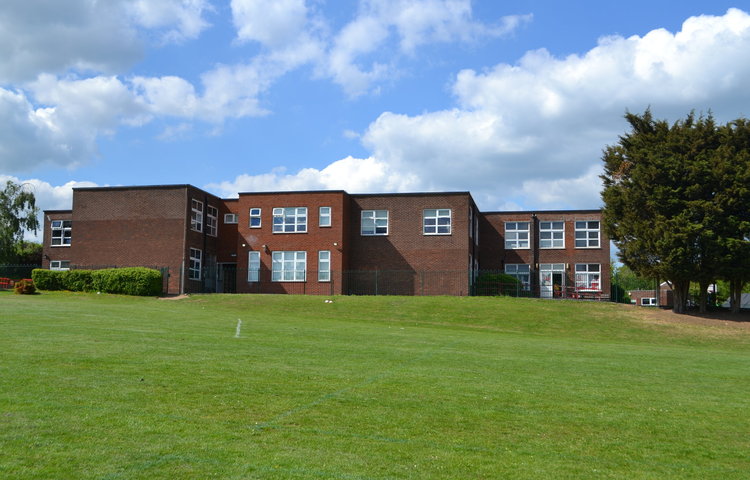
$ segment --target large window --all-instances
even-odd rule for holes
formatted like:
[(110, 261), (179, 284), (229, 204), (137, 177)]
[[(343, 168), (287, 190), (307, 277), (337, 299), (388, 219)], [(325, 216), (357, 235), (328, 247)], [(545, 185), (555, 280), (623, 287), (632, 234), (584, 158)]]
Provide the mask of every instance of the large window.
[(189, 271), (188, 278), (191, 280), (200, 280), (201, 276), (202, 251), (198, 249), (190, 248), (190, 254)]
[(249, 228), (261, 228), (261, 215), (262, 211), (261, 208), (253, 207), (255, 208), (250, 208), (249, 213)]
[(307, 230), (307, 207), (288, 207), (286, 208), (273, 208), (273, 233), (305, 233)]
[(330, 227), (332, 223), (331, 222), (331, 207), (319, 207), (319, 227)]
[(331, 258), (330, 251), (319, 251), (318, 260), (318, 282), (330, 282)]
[(529, 222), (505, 222), (505, 249), (529, 249)]
[(655, 297), (644, 297), (642, 298), (641, 299), (641, 305), (644, 306), (655, 306), (657, 305)]
[(425, 209), (423, 212), (423, 234), (428, 235), (446, 235), (451, 234), (451, 209)]
[(54, 260), (50, 261), (50, 270), (66, 270), (64, 271), (70, 270), (70, 261), (64, 260)]
[(575, 264), (575, 274), (576, 288), (578, 289), (601, 290), (600, 275), (600, 264)]
[(564, 221), (543, 221), (539, 223), (539, 248), (564, 248)]
[(530, 286), (530, 265), (526, 264), (505, 264), (505, 273), (514, 277), (521, 283), (524, 290), (529, 290)]
[(575, 248), (600, 248), (600, 221), (575, 221)]
[(277, 282), (300, 282), (305, 281), (306, 269), (306, 251), (279, 251), (272, 253), (272, 281)]
[(388, 235), (388, 210), (363, 210), (361, 213), (361, 235)]
[(217, 208), (209, 205), (207, 209), (206, 228), (208, 235), (217, 236), (218, 218), (218, 212)]
[(197, 200), (192, 199), (191, 208), (191, 229), (198, 232), (203, 232), (203, 203)]
[(237, 224), (238, 222), (238, 215), (233, 213), (228, 213), (224, 215), (224, 223), (227, 224)]
[(71, 246), (72, 221), (66, 220), (55, 220), (51, 222), (51, 246)]
[(260, 258), (260, 251), (248, 251), (248, 282), (259, 282), (260, 267), (261, 263)]

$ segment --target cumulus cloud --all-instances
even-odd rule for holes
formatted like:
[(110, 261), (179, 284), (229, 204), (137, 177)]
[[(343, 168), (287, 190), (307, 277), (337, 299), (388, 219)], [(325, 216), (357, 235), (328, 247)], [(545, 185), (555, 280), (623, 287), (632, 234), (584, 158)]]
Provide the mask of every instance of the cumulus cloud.
[(128, 7), (135, 19), (137, 24), (148, 29), (158, 31), (163, 42), (177, 42), (198, 37), (202, 31), (208, 28), (209, 24), (204, 17), (205, 12), (214, 10), (207, 0), (161, 0), (157, 2), (150, 0), (135, 0)]

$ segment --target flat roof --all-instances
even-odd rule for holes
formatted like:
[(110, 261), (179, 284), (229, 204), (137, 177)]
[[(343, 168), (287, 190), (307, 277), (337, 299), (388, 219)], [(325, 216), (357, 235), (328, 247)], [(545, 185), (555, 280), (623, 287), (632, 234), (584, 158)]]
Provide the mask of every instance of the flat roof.
[(275, 195), (298, 194), (314, 194), (331, 193), (348, 194), (348, 192), (341, 190), (298, 190), (294, 191), (267, 191), (245, 192), (241, 192), (237, 195)]
[(603, 209), (572, 209), (570, 210), (531, 210), (509, 211), (483, 211), (482, 213), (486, 215), (499, 214), (507, 215), (508, 214), (559, 214), (568, 213), (566, 214), (575, 213), (601, 213)]

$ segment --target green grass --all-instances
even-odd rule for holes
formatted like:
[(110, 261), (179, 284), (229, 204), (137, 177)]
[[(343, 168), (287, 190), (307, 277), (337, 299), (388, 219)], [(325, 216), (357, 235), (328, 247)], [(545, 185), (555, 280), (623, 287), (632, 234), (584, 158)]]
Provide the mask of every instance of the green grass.
[[(24, 296), (0, 293), (0, 478), (79, 479), (395, 479), (570, 478), (674, 479), (749, 478), (750, 456), (750, 330), (730, 325), (708, 326), (643, 322), (634, 308), (610, 304), (501, 298), (337, 297), (328, 305), (319, 297), (234, 295), (197, 296), (175, 301), (104, 295), (58, 293)], [(235, 339), (238, 319), (242, 319), (241, 336)]]

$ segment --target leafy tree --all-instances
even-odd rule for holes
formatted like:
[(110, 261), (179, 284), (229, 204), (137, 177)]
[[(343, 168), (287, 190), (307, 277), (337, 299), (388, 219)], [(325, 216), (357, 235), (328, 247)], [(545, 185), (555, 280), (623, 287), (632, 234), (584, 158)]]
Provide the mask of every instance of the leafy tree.
[[(616, 145), (606, 147), (603, 157), (604, 167), (602, 196), (605, 204), (603, 215), (604, 227), (619, 249), (621, 260), (640, 277), (670, 280), (674, 293), (674, 312), (684, 313), (691, 279), (707, 286), (718, 276), (717, 257), (722, 248), (718, 230), (722, 228), (723, 213), (713, 200), (717, 189), (713, 174), (715, 154), (721, 139), (712, 116), (696, 117), (693, 113), (671, 125), (663, 120), (655, 120), (648, 109), (641, 115), (627, 113), (625, 117), (632, 130), (621, 137)], [(705, 295), (702, 306), (705, 310)]]
[(16, 246), (15, 255), (16, 253), (16, 259), (12, 262), (21, 265), (42, 265), (43, 246), (39, 243), (24, 241), (20, 241)]
[(24, 190), (23, 186), (9, 180), (0, 194), (0, 263), (14, 262), (16, 255), (16, 245), (22, 241), (24, 231), (32, 231), (36, 232), (39, 227), (38, 216), (39, 211), (36, 206), (34, 194)]

